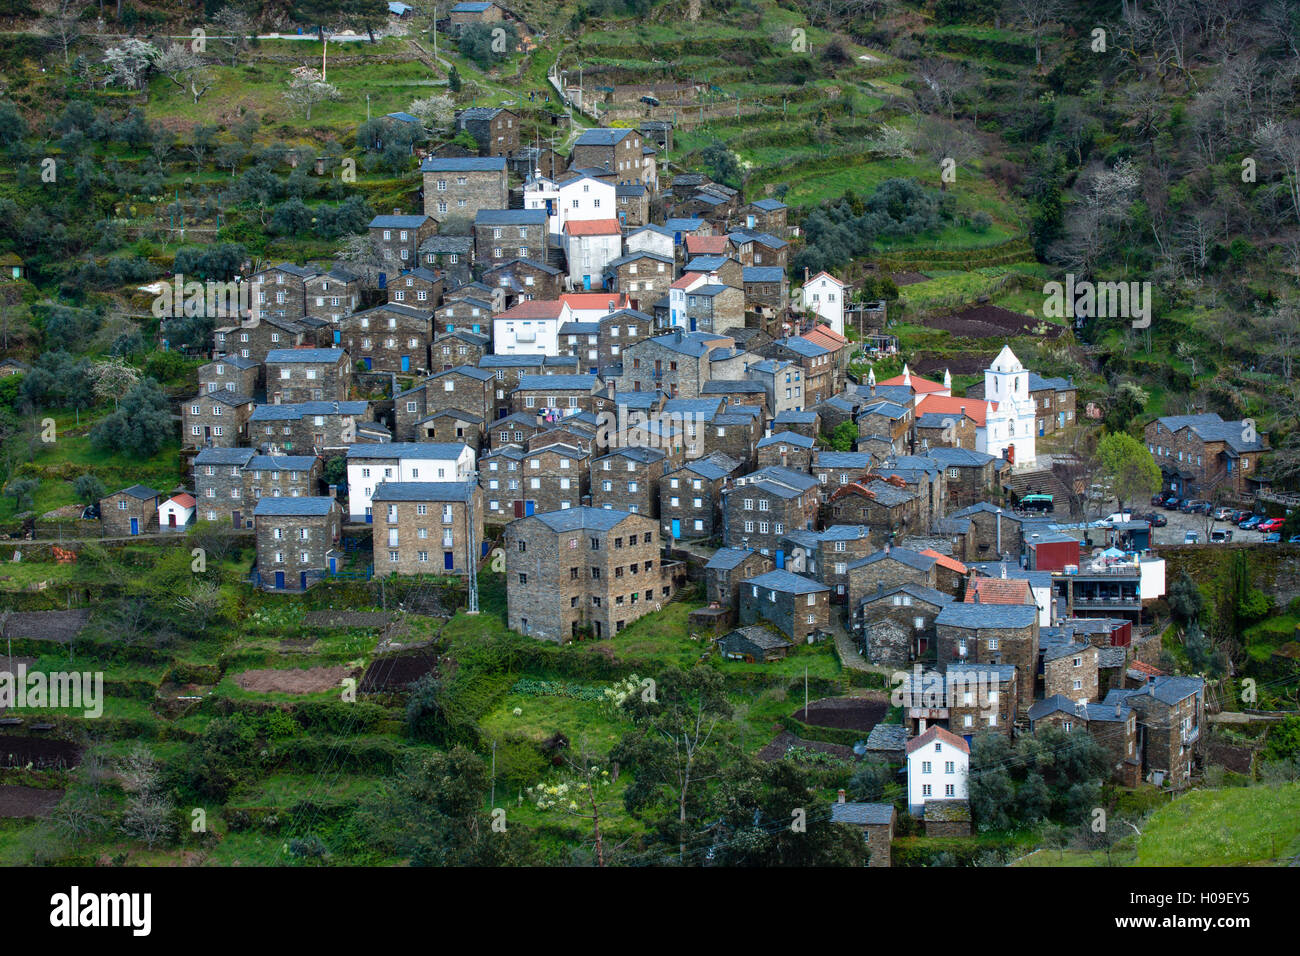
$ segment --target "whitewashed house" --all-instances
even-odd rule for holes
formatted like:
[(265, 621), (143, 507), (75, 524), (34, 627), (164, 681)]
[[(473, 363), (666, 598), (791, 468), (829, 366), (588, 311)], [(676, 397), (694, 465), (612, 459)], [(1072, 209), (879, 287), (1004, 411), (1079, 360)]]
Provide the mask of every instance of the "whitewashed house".
[(569, 220), (564, 225), (563, 242), (568, 268), (570, 285), (574, 290), (589, 291), (604, 288), (606, 265), (622, 256), (622, 233), (620, 224), (617, 218), (589, 220)]
[(970, 748), (962, 738), (935, 725), (906, 743), (908, 808), (912, 816), (922, 816), (928, 800), (968, 800), (967, 777), (969, 768)]
[(180, 493), (170, 498), (159, 507), (158, 511), (160, 532), (174, 531), (184, 531), (194, 519), (196, 508), (196, 499), (187, 493)]
[(844, 335), (844, 311), (847, 285), (824, 271), (806, 279), (802, 291), (803, 310), (814, 312), (828, 323), (837, 334)]
[(442, 482), (465, 481), (475, 470), (475, 453), (468, 444), (458, 443), (365, 443), (349, 446), (346, 458), (348, 487), (349, 521), (372, 522), (372, 499), (376, 485), (385, 482)]
[(558, 356), (559, 330), (562, 325), (576, 320), (568, 303), (562, 300), (535, 299), (523, 301), (493, 318), (493, 352), (497, 355), (539, 355)]
[(616, 190), (614, 185), (584, 173), (576, 173), (571, 178), (556, 182), (543, 177), (535, 177), (524, 185), (524, 209), (545, 209), (548, 214), (548, 233), (558, 241), (563, 237), (565, 224), (571, 221), (591, 221), (617, 217)]

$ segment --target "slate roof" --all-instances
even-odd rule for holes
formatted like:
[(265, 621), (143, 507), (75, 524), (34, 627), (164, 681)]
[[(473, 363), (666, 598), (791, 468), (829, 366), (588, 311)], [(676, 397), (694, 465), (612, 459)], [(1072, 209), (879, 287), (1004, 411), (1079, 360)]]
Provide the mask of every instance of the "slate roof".
[(831, 822), (836, 823), (862, 825), (889, 825), (894, 818), (895, 812), (893, 805), (886, 803), (837, 803), (831, 804)]
[(271, 516), (324, 516), (329, 514), (338, 501), (332, 497), (303, 497), (264, 497), (259, 500), (254, 511), (254, 517)]
[(453, 253), (458, 254), (467, 254), (473, 247), (473, 237), (447, 234), (431, 236), (421, 242), (418, 250), (422, 253), (445, 254)]
[(866, 746), (868, 752), (882, 752), (901, 751), (905, 750), (908, 734), (908, 728), (901, 724), (887, 724), (881, 723), (874, 727), (868, 736)]
[(305, 471), (310, 471), (317, 460), (316, 456), (306, 455), (260, 454), (252, 457), (247, 464), (247, 468), (254, 470)]
[(831, 590), (829, 586), (821, 584), (811, 579), (783, 569), (777, 569), (742, 581), (746, 585), (756, 586), (783, 593), (789, 593), (799, 595)]
[(524, 374), (520, 376), (518, 387), (512, 391), (528, 391), (541, 389), (564, 390), (577, 390), (590, 391), (598, 382), (598, 376), (591, 374), (571, 374), (537, 375)]
[(807, 340), (799, 336), (793, 336), (775, 340), (774, 345), (779, 345), (803, 357), (810, 358), (818, 357), (830, 354), (830, 350)]
[(724, 570), (732, 570), (739, 566), (745, 559), (756, 552), (749, 549), (723, 547), (717, 550), (705, 565), (705, 569)]
[(935, 447), (930, 449), (927, 456), (937, 462), (942, 468), (980, 466), (994, 460), (994, 456), (963, 448), (941, 447)]
[(733, 637), (738, 637), (764, 650), (769, 650), (792, 647), (791, 642), (767, 628), (757, 625), (749, 625), (738, 628), (719, 637), (716, 641), (721, 642)]
[(613, 509), (596, 508), (588, 506), (580, 507), (542, 513), (534, 516), (553, 531), (562, 532), (579, 530), (608, 531), (612, 529), (628, 517), (632, 517), (632, 513)]
[(431, 218), (425, 215), (398, 215), (378, 215), (369, 222), (369, 228), (382, 228), (415, 229), (425, 224)]
[(141, 500), (146, 500), (159, 497), (161, 493), (149, 487), (141, 484), (135, 484), (116, 493), (117, 494), (125, 494)]
[(775, 199), (766, 198), (753, 201), (750, 205), (758, 209), (765, 211), (776, 211), (780, 209), (788, 208), (785, 204), (780, 201)]
[(621, 142), (633, 130), (628, 128), (592, 128), (584, 131), (575, 142), (573, 146), (612, 146)]
[(394, 443), (390, 442), (376, 445), (355, 444), (348, 447), (346, 458), (350, 460), (367, 458), (430, 460), (454, 460), (459, 458), (467, 446), (464, 442)]
[(925, 586), (912, 583), (906, 583), (895, 587), (884, 589), (879, 588), (874, 592), (867, 592), (861, 599), (860, 604), (871, 603), (885, 597), (889, 597), (896, 593), (905, 593), (935, 606), (942, 607), (955, 601), (952, 595)]
[(1052, 714), (1060, 712), (1075, 716), (1086, 716), (1086, 708), (1078, 705), (1072, 700), (1061, 694), (1057, 694), (1033, 703), (1029, 709), (1028, 715), (1031, 721), (1036, 721)]
[(819, 451), (816, 456), (813, 467), (836, 468), (842, 468), (853, 470), (870, 468), (872, 457), (869, 453), (826, 451)]
[(318, 415), (356, 415), (365, 414), (370, 404), (363, 400), (338, 402), (312, 401), (297, 403), (258, 405), (253, 411), (249, 421), (277, 421), (296, 420), (305, 416)]
[(1038, 615), (1038, 608), (1030, 605), (1013, 605), (953, 603), (945, 607), (936, 618), (936, 625), (948, 625), (965, 628), (996, 628), (1011, 627), (1016, 628), (1031, 627)]
[(421, 162), (420, 172), (456, 172), (479, 171), (499, 171), (504, 173), (506, 168), (506, 157), (430, 157)]
[(774, 424), (801, 424), (812, 425), (817, 423), (819, 417), (817, 412), (806, 410), (791, 410), (787, 409), (779, 413), (774, 420)]
[(785, 444), (807, 449), (812, 448), (815, 444), (814, 440), (803, 435), (788, 431), (782, 431), (763, 439), (757, 443), (756, 448), (763, 448), (781, 444)]
[(264, 364), (326, 363), (331, 364), (336, 363), (345, 354), (345, 350), (338, 348), (288, 348), (269, 350)]
[(762, 382), (751, 379), (743, 380), (711, 380), (704, 383), (701, 389), (701, 394), (732, 394), (736, 393), (751, 394), (765, 394), (766, 390)]
[(548, 217), (545, 209), (481, 209), (475, 214), (474, 225), (546, 225)]
[(399, 501), (440, 501), (444, 502), (457, 501), (465, 501), (477, 486), (475, 481), (447, 482), (394, 482), (384, 481), (375, 486), (372, 502)]
[(194, 461), (194, 465), (245, 465), (256, 453), (253, 449), (245, 448), (205, 448), (196, 455)]
[(1264, 444), (1258, 437), (1252, 442), (1243, 441), (1244, 428), (1241, 421), (1225, 421), (1216, 413), (1203, 413), (1203, 414), (1161, 417), (1157, 421), (1171, 432), (1176, 432), (1186, 427), (1204, 441), (1223, 441), (1235, 452), (1264, 450)]

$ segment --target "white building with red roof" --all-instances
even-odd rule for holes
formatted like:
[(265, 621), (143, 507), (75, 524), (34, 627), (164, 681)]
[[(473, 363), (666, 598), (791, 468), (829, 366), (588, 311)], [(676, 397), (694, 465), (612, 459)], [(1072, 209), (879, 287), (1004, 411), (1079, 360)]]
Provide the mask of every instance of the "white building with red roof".
[(813, 276), (806, 278), (802, 290), (802, 304), (804, 310), (814, 312), (824, 320), (841, 336), (844, 332), (844, 308), (849, 286), (823, 270)]
[(562, 239), (566, 256), (571, 287), (585, 291), (603, 288), (606, 264), (622, 256), (622, 230), (617, 218), (570, 221), (564, 222)]
[(908, 807), (911, 814), (918, 817), (923, 815), (927, 800), (968, 800), (967, 779), (971, 749), (964, 739), (939, 726), (933, 726), (906, 743)]
[(159, 528), (161, 532), (174, 531), (184, 531), (193, 520), (196, 508), (196, 500), (192, 495), (183, 492), (171, 497), (158, 508)]

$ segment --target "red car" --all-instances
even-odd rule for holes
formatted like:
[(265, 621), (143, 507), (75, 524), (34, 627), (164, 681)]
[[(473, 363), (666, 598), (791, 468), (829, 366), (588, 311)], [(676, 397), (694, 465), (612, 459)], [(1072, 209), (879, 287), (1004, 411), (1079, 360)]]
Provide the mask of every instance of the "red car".
[(1262, 522), (1257, 526), (1256, 530), (1266, 534), (1280, 531), (1284, 523), (1284, 519), (1280, 518), (1271, 518)]

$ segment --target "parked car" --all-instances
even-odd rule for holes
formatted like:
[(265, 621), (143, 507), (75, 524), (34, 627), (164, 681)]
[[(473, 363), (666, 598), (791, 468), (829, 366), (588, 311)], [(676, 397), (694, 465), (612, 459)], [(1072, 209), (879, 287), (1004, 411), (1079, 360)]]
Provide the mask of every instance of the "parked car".
[(1166, 516), (1158, 512), (1149, 512), (1137, 516), (1140, 520), (1145, 520), (1153, 527), (1163, 527), (1168, 524), (1168, 520)]
[(1300, 544), (1300, 534), (1295, 534), (1288, 537), (1287, 543), (1292, 544)]
[(1162, 506), (1168, 495), (1167, 493), (1157, 493), (1159, 494), (1153, 495), (1150, 502), (1152, 506)]
[(1269, 533), (1280, 532), (1284, 522), (1282, 518), (1270, 518), (1260, 522), (1255, 529), (1263, 533)]
[(1263, 543), (1281, 543), (1281, 535), (1277, 532), (1273, 532), (1265, 535), (1263, 539)]
[(1179, 510), (1184, 513), (1192, 514), (1197, 513), (1206, 513), (1206, 509), (1210, 508), (1210, 503), (1200, 499), (1186, 499), (1180, 506)]
[(1218, 520), (1227, 521), (1231, 520), (1234, 513), (1233, 510), (1225, 507), (1220, 507), (1214, 510), (1213, 516), (1214, 520)]
[(1242, 530), (1253, 530), (1261, 523), (1262, 516), (1252, 515), (1238, 523), (1238, 528)]
[(1195, 531), (1186, 531), (1184, 538), (1184, 544), (1194, 544), (1199, 543), (1199, 534)]
[(1165, 500), (1163, 507), (1167, 510), (1177, 510), (1182, 501), (1176, 497), (1171, 497)]
[(1242, 521), (1251, 516), (1253, 512), (1246, 509), (1241, 509), (1233, 512), (1230, 519), (1233, 524), (1238, 524)]
[(1232, 540), (1232, 530), (1215, 529), (1211, 531), (1209, 537), (1210, 543), (1226, 543)]
[(1113, 512), (1104, 519), (1104, 523), (1118, 523), (1130, 521), (1134, 518), (1131, 512)]

